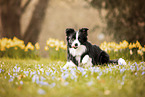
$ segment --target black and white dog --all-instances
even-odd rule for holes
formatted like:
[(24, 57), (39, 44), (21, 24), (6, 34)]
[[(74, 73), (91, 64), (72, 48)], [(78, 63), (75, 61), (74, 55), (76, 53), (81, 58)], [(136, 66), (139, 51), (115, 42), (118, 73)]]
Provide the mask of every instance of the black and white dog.
[(67, 28), (66, 30), (67, 50), (67, 62), (65, 66), (63, 68), (78, 66), (82, 66), (86, 67), (93, 66), (98, 64), (111, 63), (116, 63), (124, 65), (126, 65), (126, 64), (125, 60), (121, 58), (118, 60), (111, 60), (109, 59), (109, 55), (104, 51), (99, 48), (98, 46), (94, 45), (93, 45), (89, 42), (88, 41), (87, 34), (88, 36), (88, 30), (87, 28), (83, 28), (78, 31), (75, 31), (75, 30), (71, 28)]

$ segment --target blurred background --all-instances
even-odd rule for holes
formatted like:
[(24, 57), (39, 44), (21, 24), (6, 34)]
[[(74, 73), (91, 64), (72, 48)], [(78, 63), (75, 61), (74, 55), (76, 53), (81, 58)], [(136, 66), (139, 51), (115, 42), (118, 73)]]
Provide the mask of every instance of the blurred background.
[[(65, 41), (65, 28), (73, 28), (77, 30), (83, 27), (89, 28), (88, 36), (89, 40), (94, 44), (100, 45), (104, 41), (112, 41), (119, 42), (123, 40), (127, 40), (129, 42), (135, 42), (137, 39), (143, 47), (145, 44), (145, 4), (144, 0), (89, 0), (0, 0), (0, 38), (4, 37), (11, 38), (15, 36), (20, 39), (24, 40), (25, 44), (32, 41), (32, 45), (39, 41), (40, 47), (44, 47), (46, 45), (46, 41), (50, 38), (54, 38)], [(41, 55), (46, 56), (43, 48), (41, 48)]]

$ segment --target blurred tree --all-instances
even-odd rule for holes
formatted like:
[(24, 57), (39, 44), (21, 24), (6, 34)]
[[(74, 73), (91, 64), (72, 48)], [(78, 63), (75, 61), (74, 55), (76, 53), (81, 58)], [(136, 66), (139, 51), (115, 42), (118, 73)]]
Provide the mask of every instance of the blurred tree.
[(1, 28), (1, 36), (4, 37), (13, 38), (15, 36), (19, 38), (24, 40), (26, 44), (27, 43), (29, 42), (29, 41), (33, 43), (34, 45), (37, 42), (38, 38), (41, 28), (42, 23), (45, 15), (45, 11), (47, 7), (48, 3), (49, 0), (39, 0), (36, 5), (34, 10), (33, 13), (32, 17), (24, 35), (23, 37), (21, 34), (21, 29), (20, 20), (22, 15), (25, 11), (27, 7), (31, 1), (32, 0), (27, 0), (27, 1), (23, 7), (21, 6), (22, 0), (0, 0), (0, 10), (1, 8), (0, 14), (1, 22), (0, 24), (2, 25)]
[(95, 8), (96, 8), (101, 12), (102, 9), (106, 9), (106, 18), (105, 16), (107, 23), (107, 27), (105, 32), (109, 34), (111, 34), (113, 33), (116, 40), (118, 41), (126, 39), (127, 40), (130, 42), (135, 42), (133, 41), (139, 40), (143, 46), (145, 43), (145, 1), (143, 0), (85, 0), (87, 1)]

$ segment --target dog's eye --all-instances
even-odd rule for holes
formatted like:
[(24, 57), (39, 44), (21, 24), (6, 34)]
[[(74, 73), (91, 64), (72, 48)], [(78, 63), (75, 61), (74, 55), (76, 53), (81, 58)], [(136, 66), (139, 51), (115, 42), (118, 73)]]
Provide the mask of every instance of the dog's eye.
[(72, 40), (75, 40), (75, 38), (72, 38)]
[(81, 38), (78, 38), (78, 40), (81, 40)]

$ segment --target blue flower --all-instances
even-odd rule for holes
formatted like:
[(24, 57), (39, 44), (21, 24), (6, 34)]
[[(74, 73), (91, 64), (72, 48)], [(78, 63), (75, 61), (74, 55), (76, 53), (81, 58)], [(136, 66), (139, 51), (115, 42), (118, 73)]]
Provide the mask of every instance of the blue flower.
[(143, 76), (145, 74), (144, 70), (142, 73)]
[(87, 73), (86, 72), (87, 71), (82, 72), (82, 76), (83, 76)]
[(40, 89), (36, 92), (41, 95), (43, 95), (47, 93), (42, 89)]
[(100, 76), (97, 76), (97, 79), (100, 79)]
[(69, 74), (66, 74), (62, 73), (61, 76), (65, 81), (66, 79), (67, 77), (68, 79)]
[(120, 68), (120, 73), (122, 73), (126, 70), (124, 66), (121, 70)]
[(70, 82), (64, 82), (64, 86), (67, 86), (69, 83)]
[(40, 71), (38, 69), (37, 71), (38, 75), (40, 75)]
[(55, 76), (52, 76), (52, 80), (56, 79), (55, 78)]
[(51, 83), (53, 84), (50, 84), (51, 89), (52, 88), (56, 86), (56, 83)]
[(47, 78), (45, 78), (42, 76), (40, 77), (42, 81), (46, 79)]
[(102, 74), (102, 72), (100, 72), (99, 75), (100, 77)]
[(48, 72), (46, 72), (46, 75), (49, 76), (51, 74)]
[(10, 77), (9, 82), (12, 82), (13, 80), (13, 78), (11, 78)]
[(47, 86), (50, 85), (46, 82), (40, 81), (40, 83), (38, 84)]
[(0, 73), (4, 72), (4, 70), (0, 69)]
[(42, 68), (41, 67), (38, 63), (38, 69)]
[(22, 71), (24, 72), (27, 77), (29, 73), (29, 71)]
[(123, 82), (122, 80), (121, 85), (124, 85), (124, 81)]
[(124, 75), (122, 78), (123, 82), (124, 81), (126, 76)]
[(93, 83), (93, 81), (91, 81), (86, 84), (89, 86), (91, 86)]
[(20, 81), (21, 86), (23, 83), (23, 81)]
[(134, 74), (137, 75), (137, 72)]
[(85, 77), (88, 77), (88, 75), (85, 75)]

